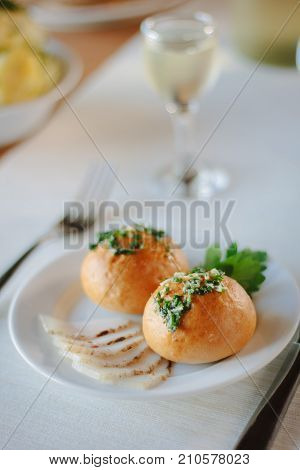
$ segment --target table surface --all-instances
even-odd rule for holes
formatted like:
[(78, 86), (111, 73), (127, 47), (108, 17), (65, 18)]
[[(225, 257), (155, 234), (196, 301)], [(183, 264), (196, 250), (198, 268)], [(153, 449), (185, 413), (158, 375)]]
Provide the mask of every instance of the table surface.
[[(237, 198), (238, 204), (230, 227), (237, 238), (257, 243), (261, 247), (269, 245), (272, 254), (286, 264), (300, 283), (299, 256), (294, 254), (293, 247), (298, 245), (299, 221), (295, 216), (299, 194), (297, 187), (299, 167), (295, 143), (298, 137), (299, 107), (293, 95), (297, 91), (295, 75), (279, 71), (277, 75), (267, 68), (263, 75), (259, 75), (228, 120), (208, 152), (231, 170), (233, 179), (230, 193), (223, 198)], [(123, 433), (126, 426), (139, 426), (139, 412), (148, 415), (158, 422), (163, 412), (170, 421), (164, 425), (168, 431), (168, 425), (177, 426), (166, 401), (158, 403), (155, 407), (125, 404), (120, 409), (120, 423), (110, 422), (108, 417), (114, 408), (114, 403), (98, 403), (96, 414), (92, 400), (87, 399), (84, 404), (75, 396), (65, 395), (59, 403), (57, 399), (61, 392), (52, 384), (28, 421), (35, 424), (29, 429), (26, 421), (11, 443), (11, 448), (33, 448), (34, 444), (42, 448), (46, 445), (57, 446), (60, 439), (71, 450), (81, 438), (82, 447), (97, 447), (97, 434), (91, 432), (90, 440), (85, 439), (83, 432), (88, 419), (96, 426), (101, 413), (107, 419), (101, 437), (108, 449), (124, 445), (125, 436), (109, 446), (109, 440), (103, 433)], [(122, 101), (124, 112), (113, 116), (119, 128), (120, 134), (128, 148), (124, 148), (124, 161), (120, 161), (120, 173), (123, 179), (129, 178), (124, 162), (130, 158), (141, 176), (144, 171), (143, 165), (139, 164), (143, 141), (149, 143), (148, 148), (143, 149), (145, 161), (150, 161), (152, 154), (168, 155), (170, 135), (167, 119), (161, 113), (156, 97), (147, 94), (144, 103), (148, 118), (143, 117), (146, 130), (133, 142), (135, 134), (125, 123), (125, 109), (130, 109), (130, 100), (114, 79), (117, 67), (102, 80), (104, 111), (99, 111), (99, 120), (108, 109), (108, 101), (113, 102), (112, 115), (118, 108), (117, 99)], [(36, 374), (29, 374), (28, 366), (19, 359), (5, 336), (2, 343), (10, 355), (1, 357), (5, 367), (1, 368), (0, 378), (4, 384), (2, 391), (6, 417), (2, 422), (2, 431), (9, 435), (10, 429), (6, 425), (14, 426), (42, 382)], [(136, 25), (122, 29), (80, 33), (54, 34), (75, 49), (83, 59), (86, 77), (136, 32)], [(28, 164), (33, 163), (38, 167), (36, 156), (31, 156), (31, 144), (28, 140), (28, 146), (16, 151), (11, 161), (8, 149), (0, 151), (9, 164), (2, 167), (2, 190), (6, 191), (4, 184), (9, 165), (14, 172), (18, 166), (21, 173), (13, 183), (21, 188), (16, 203), (21, 206), (25, 193), (29, 196), (20, 211), (21, 222), (16, 220), (4, 209), (11, 230), (24, 221), (24, 239), (32, 237), (29, 227), (40, 213), (34, 202), (36, 197), (27, 186), (22, 194), (21, 174), (29, 175)], [(201, 122), (201, 137), (205, 137), (231, 95), (250, 72), (247, 64), (245, 70), (237, 70), (235, 83), (225, 73), (223, 90), (220, 85), (209, 101), (203, 100), (203, 114), (207, 118)], [(298, 390), (272, 448), (295, 448), (288, 435), (299, 441), (299, 416), (300, 394)], [(247, 399), (238, 411), (239, 422), (227, 422), (228, 429), (240, 432), (256, 402), (248, 384), (240, 384), (240, 391), (233, 387), (219, 393), (219, 399), (227, 403), (229, 409), (232, 404), (231, 398), (235, 393), (238, 399), (244, 394)], [(192, 419), (193, 413), (209, 427), (210, 423), (204, 411), (218, 398), (218, 393), (210, 397), (200, 397), (175, 403), (182, 413)], [(113, 162), (115, 154), (121, 153), (117, 143), (112, 143), (109, 128), (114, 121), (112, 117), (100, 130), (99, 139), (105, 148), (109, 148)], [(49, 217), (58, 217), (53, 208), (66, 197), (64, 191), (69, 182), (68, 191), (74, 186), (67, 180), (63, 191), (58, 180), (54, 201), (50, 204), (47, 198), (43, 198), (44, 207), (49, 203)], [(126, 85), (132, 79), (131, 91), (136, 88), (137, 96), (143, 96), (144, 90), (140, 86), (140, 76), (136, 77), (127, 70), (124, 78)], [(197, 436), (190, 429), (190, 424), (187, 420), (183, 424), (187, 437), (183, 445), (197, 448)], [(53, 165), (47, 167), (50, 182), (61, 177), (52, 167), (65, 171), (58, 157), (53, 155)], [(76, 422), (72, 416), (74, 406), (86, 413), (86, 418), (81, 413), (83, 431), (76, 434)], [(42, 438), (45, 420), (49, 418), (46, 408), (49, 404), (54, 413), (46, 434)], [(73, 173), (74, 180), (81, 174), (82, 168), (75, 154)], [(139, 119), (141, 111), (137, 104), (131, 111), (130, 120)], [(154, 423), (149, 438), (149, 444), (157, 445)], [(286, 79), (288, 94), (280, 93), (282, 85), (281, 74)], [(273, 112), (268, 109), (274, 107), (274, 91), (278, 94), (277, 98), (279, 107)], [(150, 129), (157, 133), (161, 142), (153, 143)], [(39, 167), (35, 174), (35, 191), (39, 190)], [(12, 235), (11, 231), (5, 229), (1, 236), (7, 241)], [(135, 432), (137, 442), (141, 449), (145, 441)], [(21, 394), (16, 390), (24, 385), (24, 403), (20, 401)], [(39, 134), (38, 141), (47, 137), (47, 129)], [(45, 149), (45, 161), (49, 161), (50, 151)], [(17, 374), (14, 378), (8, 373), (10, 367)], [(138, 181), (139, 176), (130, 180), (133, 186)], [(3, 259), (7, 263), (10, 256), (3, 253)], [(170, 442), (170, 447), (178, 448), (179, 444)], [(82, 106), (82, 113), (87, 119), (86, 108)], [(69, 154), (66, 158), (65, 167), (71, 160)], [(259, 196), (260, 205), (252, 204), (252, 200), (257, 201)], [(265, 373), (271, 376), (275, 366)], [(207, 440), (202, 439), (202, 446), (209, 445)], [(284, 241), (289, 233), (289, 247)], [(93, 115), (88, 124), (93, 128)], [(233, 441), (229, 439), (227, 445), (230, 449)], [(245, 119), (245, 124), (238, 118), (242, 115)], [(255, 124), (257, 129), (252, 134), (251, 129)], [(43, 222), (37, 229), (44, 230)], [(113, 84), (110, 92), (108, 82)], [(46, 191), (50, 189), (45, 180)], [(64, 434), (67, 425), (69, 434)], [(233, 160), (239, 153), (241, 158)], [(128, 415), (133, 419), (127, 423)], [(121, 64), (124, 70), (125, 58)], [(105, 102), (105, 92), (109, 96)], [(253, 106), (254, 101), (259, 109)]]

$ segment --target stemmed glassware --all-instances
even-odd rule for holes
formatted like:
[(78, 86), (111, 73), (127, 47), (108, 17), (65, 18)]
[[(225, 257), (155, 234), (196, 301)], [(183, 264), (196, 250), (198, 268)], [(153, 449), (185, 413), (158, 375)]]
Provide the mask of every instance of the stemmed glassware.
[(210, 196), (217, 190), (224, 187), (227, 179), (220, 173), (203, 167), (197, 172), (192, 165), (197, 153), (193, 143), (195, 118), (198, 108), (199, 97), (210, 81), (214, 72), (215, 59), (217, 46), (216, 28), (211, 16), (204, 13), (198, 12), (185, 15), (180, 14), (172, 16), (160, 15), (148, 18), (141, 23), (141, 30), (144, 41), (144, 53), (146, 70), (151, 84), (164, 100), (165, 107), (172, 119), (174, 132), (176, 156), (161, 178), (161, 185), (169, 185), (171, 192), (176, 192), (180, 186), (183, 195), (203, 195)]

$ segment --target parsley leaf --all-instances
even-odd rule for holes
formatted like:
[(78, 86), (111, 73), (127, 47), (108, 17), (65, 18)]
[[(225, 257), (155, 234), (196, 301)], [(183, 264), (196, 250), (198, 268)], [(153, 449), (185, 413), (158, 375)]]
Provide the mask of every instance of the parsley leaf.
[(209, 270), (210, 269), (214, 268), (220, 263), (222, 254), (220, 247), (217, 246), (217, 245), (213, 245), (207, 249), (205, 257), (205, 269)]
[(223, 258), (219, 246), (215, 245), (212, 246), (207, 249), (204, 264), (205, 265), (194, 268), (193, 272), (198, 272), (202, 269), (208, 270), (214, 267), (223, 271), (227, 276), (231, 277), (244, 287), (248, 294), (251, 294), (258, 291), (265, 278), (263, 272), (266, 268), (267, 258), (267, 253), (263, 251), (254, 251), (250, 249), (245, 249), (238, 252), (238, 246), (236, 242), (233, 242), (228, 248)]

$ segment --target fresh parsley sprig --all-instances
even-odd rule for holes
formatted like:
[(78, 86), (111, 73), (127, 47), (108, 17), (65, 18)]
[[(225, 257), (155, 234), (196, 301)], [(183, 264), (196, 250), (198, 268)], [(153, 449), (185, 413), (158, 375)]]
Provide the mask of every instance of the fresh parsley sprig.
[(233, 242), (229, 247), (223, 256), (219, 245), (214, 245), (208, 248), (206, 252), (204, 263), (200, 266), (195, 267), (191, 272), (201, 272), (202, 269), (208, 270), (214, 268), (221, 270), (228, 276), (234, 279), (240, 284), (242, 285), (249, 295), (259, 290), (261, 285), (265, 279), (264, 272), (267, 266), (267, 261), (268, 257), (266, 251), (254, 251), (248, 248), (240, 251), (239, 252), (237, 243)]

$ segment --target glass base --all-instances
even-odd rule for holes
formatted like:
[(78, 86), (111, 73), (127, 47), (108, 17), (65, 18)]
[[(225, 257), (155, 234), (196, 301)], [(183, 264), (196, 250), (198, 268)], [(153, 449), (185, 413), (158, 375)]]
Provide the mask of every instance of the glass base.
[(199, 197), (211, 198), (219, 192), (223, 191), (227, 189), (229, 185), (229, 176), (224, 170), (215, 168), (217, 169), (211, 168), (213, 169), (205, 169), (197, 173), (197, 175), (194, 182), (192, 182), (192, 186), (194, 183), (194, 190), (193, 187), (191, 188), (193, 193)]
[(170, 196), (193, 198), (199, 199), (204, 198), (212, 198), (218, 193), (227, 189), (230, 181), (229, 176), (223, 169), (213, 168), (205, 168), (199, 171), (193, 169), (182, 179), (172, 171), (170, 166), (158, 175), (158, 185), (164, 193), (168, 191)]

